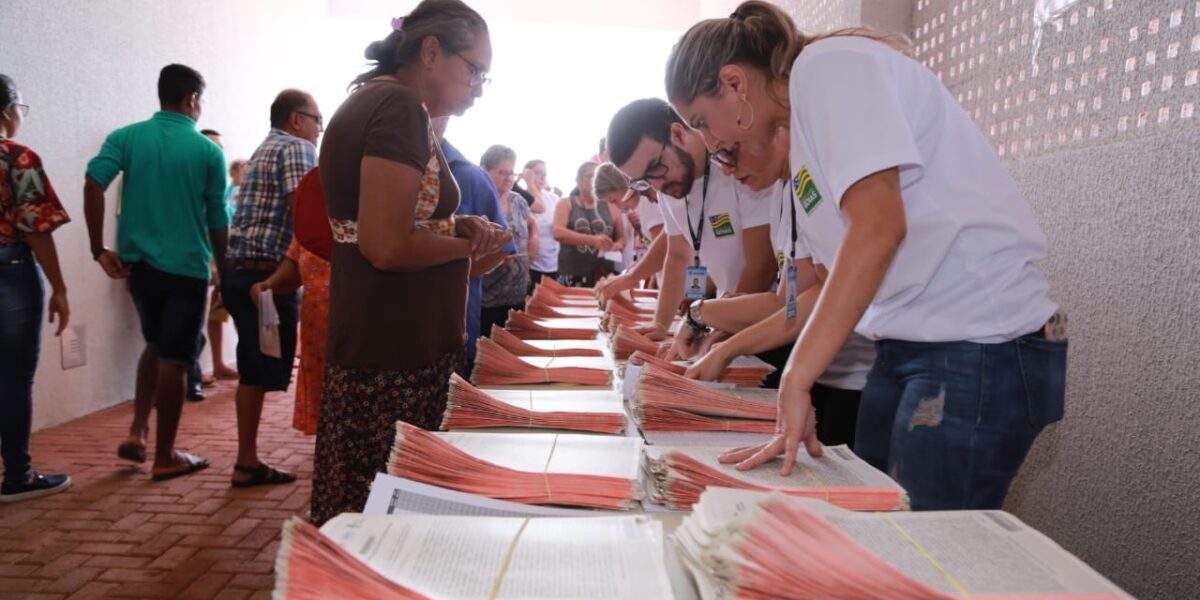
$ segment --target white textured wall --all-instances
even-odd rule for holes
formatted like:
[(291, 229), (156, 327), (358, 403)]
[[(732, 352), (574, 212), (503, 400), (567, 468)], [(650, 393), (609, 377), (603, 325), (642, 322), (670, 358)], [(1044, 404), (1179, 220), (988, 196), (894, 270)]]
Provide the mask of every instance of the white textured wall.
[[(63, 372), (60, 366), (58, 341), (47, 331), (35, 384), (34, 428), (58, 423), (131, 398), (136, 359), (143, 347), (136, 316), (123, 283), (110, 281), (91, 260), (83, 217), (82, 192), (85, 165), (110, 130), (148, 117), (157, 109), (156, 82), (159, 69), (169, 62), (181, 62), (198, 69), (209, 80), (201, 126), (224, 132), (231, 156), (248, 156), (269, 128), (269, 104), (277, 91), (289, 86), (306, 87), (306, 73), (321, 50), (318, 40), (294, 38), (298, 25), (326, 13), (323, 0), (258, 0), (251, 2), (220, 0), (192, 3), (139, 0), (0, 0), (0, 71), (14, 77), (32, 111), (18, 138), (41, 154), (50, 177), (73, 220), (55, 234), (69, 292), (73, 323), (86, 325), (88, 365)], [(107, 244), (114, 245), (114, 212), (117, 184), (109, 192)], [(347, 81), (354, 72), (360, 57), (348, 56)], [(319, 98), (341, 98), (335, 90), (314, 90)], [(233, 360), (231, 346), (225, 360)]]
[(1071, 340), (1066, 418), (1039, 438), (1006, 506), (1139, 598), (1173, 600), (1200, 596), (1200, 381), (1200, 204), (1196, 203), (1200, 172), (1200, 115), (1193, 114), (1200, 95), (1200, 4), (1194, 0), (1078, 0), (1055, 22), (1045, 26), (1036, 74), (1032, 65), (1034, 0), (918, 0), (913, 21), (918, 58), (939, 74), (996, 145), (1036, 212), (1049, 240), (1048, 272), (1054, 297), (1069, 311)]

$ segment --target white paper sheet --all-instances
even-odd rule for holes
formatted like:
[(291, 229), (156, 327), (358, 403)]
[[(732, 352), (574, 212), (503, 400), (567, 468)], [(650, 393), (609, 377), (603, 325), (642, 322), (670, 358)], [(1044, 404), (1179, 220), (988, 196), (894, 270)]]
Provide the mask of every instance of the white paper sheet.
[(612, 512), (550, 507), (511, 502), (456, 491), (382, 473), (377, 473), (362, 513), (372, 515), (413, 514), (475, 516), (495, 516), (516, 517), (611, 516)]
[(531, 519), (496, 517), (453, 517), (418, 515), (391, 516), (342, 514), (326, 523), (320, 531), (384, 576), (418, 592), (437, 598), (485, 598), (499, 582), (497, 598), (549, 599), (554, 598), (624, 598), (671, 599), (671, 589), (664, 562), (661, 524), (643, 517), (618, 517)]

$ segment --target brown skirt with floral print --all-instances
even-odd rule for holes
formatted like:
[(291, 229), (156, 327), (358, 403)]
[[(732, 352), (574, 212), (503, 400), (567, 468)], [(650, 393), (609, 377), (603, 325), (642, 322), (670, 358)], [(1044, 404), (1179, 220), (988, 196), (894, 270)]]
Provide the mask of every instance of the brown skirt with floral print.
[(362, 512), (375, 474), (384, 471), (396, 436), (395, 422), (399, 420), (430, 430), (438, 430), (447, 401), (449, 375), (464, 368), (464, 351), (447, 354), (436, 363), (404, 371), (344, 367), (327, 364), (315, 450), (311, 521), (318, 526), (342, 512)]

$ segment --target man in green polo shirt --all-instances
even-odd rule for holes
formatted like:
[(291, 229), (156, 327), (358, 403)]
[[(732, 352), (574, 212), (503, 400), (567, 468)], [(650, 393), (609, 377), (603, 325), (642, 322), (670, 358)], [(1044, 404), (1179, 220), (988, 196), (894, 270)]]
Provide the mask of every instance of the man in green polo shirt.
[[(158, 408), (153, 480), (166, 480), (208, 467), (207, 459), (173, 449), (182, 409), (185, 372), (199, 353), (198, 341), (205, 318), (207, 286), (215, 249), (217, 266), (223, 265), (228, 236), (229, 215), (226, 208), (227, 177), (222, 149), (198, 131), (196, 123), (201, 114), (205, 82), (199, 73), (184, 65), (173, 64), (162, 68), (157, 85), (161, 108), (151, 119), (118, 129), (108, 136), (99, 153), (87, 166), (85, 189), (85, 214), (93, 257), (112, 279), (127, 279), (147, 346), (139, 361), (135, 397), (135, 414), (128, 439), (118, 447), (118, 457), (144, 463), (150, 410)], [(119, 173), (123, 174), (116, 251), (104, 247), (105, 191)]]

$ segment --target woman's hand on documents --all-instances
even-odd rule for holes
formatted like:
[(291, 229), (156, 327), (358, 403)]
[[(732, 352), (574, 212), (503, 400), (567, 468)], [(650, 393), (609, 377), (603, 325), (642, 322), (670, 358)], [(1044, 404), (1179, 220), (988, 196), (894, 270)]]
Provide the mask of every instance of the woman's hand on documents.
[(805, 446), (810, 456), (819, 457), (824, 453), (816, 435), (816, 419), (811, 399), (811, 383), (798, 382), (785, 371), (781, 383), (778, 400), (779, 404), (775, 437), (770, 442), (755, 446), (731, 449), (721, 455), (718, 460), (724, 464), (736, 463), (737, 470), (749, 470), (761, 465), (783, 454), (782, 476), (791, 474), (801, 443)]

